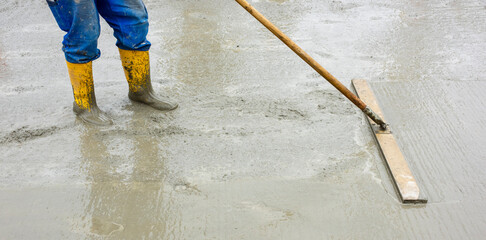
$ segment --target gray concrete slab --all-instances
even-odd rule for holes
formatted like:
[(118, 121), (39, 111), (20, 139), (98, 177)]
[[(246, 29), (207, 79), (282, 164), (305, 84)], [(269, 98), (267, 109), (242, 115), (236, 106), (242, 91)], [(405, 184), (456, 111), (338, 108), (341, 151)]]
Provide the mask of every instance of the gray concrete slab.
[(486, 52), (486, 4), (482, 1), (434, 1), (420, 2), (398, 1), (254, 1), (250, 2), (292, 38), (313, 57), (349, 87), (351, 78), (365, 78), (370, 82), (414, 174), (429, 200), (427, 205), (406, 206), (400, 204), (363, 115), (233, 1), (145, 1), (150, 17), (152, 75), (156, 90), (180, 102), (180, 109), (165, 114), (130, 102), (126, 96), (127, 88), (111, 29), (103, 21), (99, 45), (103, 56), (94, 63), (95, 86), (99, 106), (115, 119), (115, 126), (102, 128), (87, 126), (77, 120), (71, 111), (72, 94), (61, 48), (62, 33), (57, 27), (45, 2), (6, 0), (0, 8), (0, 220), (1, 239), (369, 239), (481, 239), (486, 233), (486, 172), (485, 128)]

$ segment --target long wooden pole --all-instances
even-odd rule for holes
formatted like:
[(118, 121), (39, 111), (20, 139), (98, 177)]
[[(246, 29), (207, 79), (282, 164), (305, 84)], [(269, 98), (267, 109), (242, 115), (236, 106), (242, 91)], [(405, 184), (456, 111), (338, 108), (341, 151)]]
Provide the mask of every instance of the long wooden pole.
[(366, 114), (383, 129), (387, 129), (387, 124), (376, 114), (361, 100), (347, 88), (337, 79), (324, 68), (309, 55), (293, 41), (280, 30), (245, 0), (234, 0), (244, 8), (254, 17), (276, 36), (317, 72), (323, 77), (346, 97), (354, 104)]

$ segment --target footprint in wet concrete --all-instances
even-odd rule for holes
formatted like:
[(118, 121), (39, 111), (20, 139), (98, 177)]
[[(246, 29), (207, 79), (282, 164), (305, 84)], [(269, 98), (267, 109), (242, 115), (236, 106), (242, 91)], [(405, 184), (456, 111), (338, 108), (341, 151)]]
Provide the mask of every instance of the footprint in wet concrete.
[(114, 233), (123, 231), (124, 229), (123, 225), (113, 222), (97, 218), (93, 218), (92, 221), (91, 232), (98, 235), (109, 236)]

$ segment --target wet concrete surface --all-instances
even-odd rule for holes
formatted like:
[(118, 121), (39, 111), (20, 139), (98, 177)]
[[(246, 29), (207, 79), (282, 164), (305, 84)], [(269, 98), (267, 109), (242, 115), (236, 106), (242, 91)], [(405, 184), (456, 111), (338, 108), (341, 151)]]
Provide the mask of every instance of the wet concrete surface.
[(348, 87), (352, 78), (363, 78), (369, 81), (415, 176), (429, 201), (427, 205), (401, 206), (363, 115), (292, 52), (233, 1), (145, 1), (150, 17), (152, 76), (155, 89), (179, 102), (180, 108), (172, 112), (162, 113), (128, 100), (126, 84), (111, 29), (102, 20), (102, 34), (99, 41), (102, 57), (94, 63), (95, 87), (99, 106), (116, 120), (112, 127), (90, 127), (76, 120), (71, 110), (72, 95), (60, 43), (63, 35), (43, 1), (6, 0), (0, 9), (0, 81), (0, 239), (482, 239), (486, 234), (486, 151), (484, 147), (486, 132), (486, 99), (483, 94), (486, 89), (486, 3), (482, 1), (428, 1), (424, 2), (394, 1), (254, 1), (250, 2)]

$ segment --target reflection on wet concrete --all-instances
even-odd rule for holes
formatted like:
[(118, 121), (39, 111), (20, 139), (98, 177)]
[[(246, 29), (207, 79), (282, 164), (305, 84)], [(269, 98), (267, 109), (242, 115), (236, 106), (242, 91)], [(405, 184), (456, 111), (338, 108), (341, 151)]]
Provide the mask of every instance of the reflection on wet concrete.
[[(150, 135), (140, 127), (145, 124), (146, 118), (134, 112), (131, 120), (126, 129), (117, 131), (103, 130), (93, 127), (85, 127), (80, 136), (80, 148), (82, 160), (82, 168), (86, 173), (89, 191), (85, 197), (85, 216), (81, 217), (87, 221), (90, 233), (96, 236), (109, 236), (115, 239), (140, 239), (158, 236), (166, 236), (170, 234), (169, 215), (170, 206), (164, 200), (165, 160), (164, 139)], [(134, 135), (132, 131), (137, 131)]]

